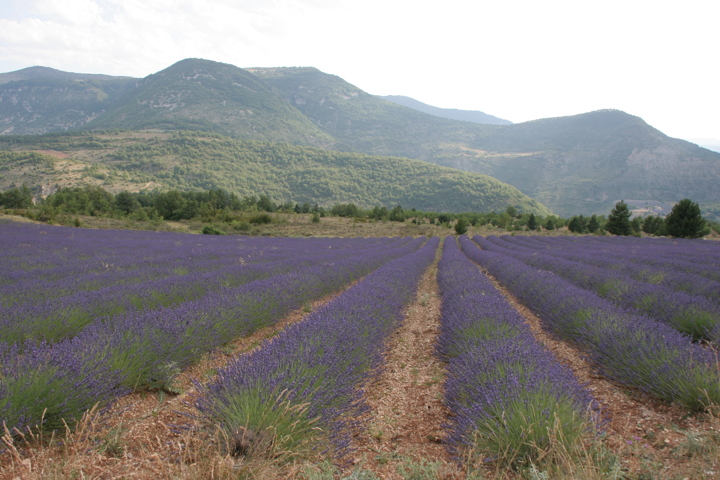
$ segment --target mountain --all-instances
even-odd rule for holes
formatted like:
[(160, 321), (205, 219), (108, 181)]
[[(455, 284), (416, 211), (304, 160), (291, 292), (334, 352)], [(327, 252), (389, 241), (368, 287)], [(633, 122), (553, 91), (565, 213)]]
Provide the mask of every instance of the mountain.
[(380, 96), (382, 99), (438, 117), (483, 124), (511, 125), (512, 122), (478, 111), (441, 108), (429, 105), (409, 97), (396, 95), (389, 96)]
[(401, 156), (429, 161), (435, 163), (438, 146), (446, 143), (466, 145), (480, 129), (496, 127), (489, 125), (480, 125), (436, 117), (388, 101), (370, 94), (334, 75), (327, 74), (310, 67), (281, 68), (251, 69), (250, 71), (275, 89), (277, 93), (294, 106), (314, 123), (334, 137), (342, 149), (377, 155)]
[(277, 68), (252, 70), (280, 91), (283, 96), (317, 124), (334, 136), (344, 148), (380, 155), (396, 155), (419, 159), (449, 167), (486, 174), (510, 184), (564, 216), (579, 214), (608, 214), (616, 201), (624, 198), (653, 199), (671, 204), (688, 196), (700, 203), (705, 211), (720, 215), (720, 191), (713, 186), (720, 183), (720, 155), (685, 141), (668, 137), (635, 116), (616, 110), (606, 110), (571, 116), (538, 120), (510, 125), (482, 125), (435, 117), (388, 102), (368, 94), (339, 78), (312, 68)]
[(639, 118), (616, 110), (604, 110), (574, 116), (539, 120), (506, 127), (491, 137), (480, 140), (476, 145), (485, 152), (507, 152), (502, 154), (479, 153), (474, 161), (465, 155), (442, 163), (448, 166), (482, 172), (509, 183), (551, 207), (554, 211), (568, 214), (573, 211), (607, 213), (612, 207), (613, 202), (625, 198), (652, 199), (671, 204), (688, 197), (703, 204), (705, 212), (720, 212), (720, 196), (717, 186), (720, 179), (720, 154), (697, 146), (689, 142), (668, 137)]
[(201, 130), (259, 140), (297, 143), (332, 148), (335, 143), (333, 139), (246, 70), (227, 64), (198, 59), (186, 59), (143, 79), (116, 105), (93, 122), (92, 129), (186, 129)]
[(47, 67), (39, 66), (34, 66), (12, 72), (0, 74), (0, 84), (16, 81), (40, 79), (72, 80), (89, 81), (103, 81), (124, 80), (130, 83), (136, 79), (132, 77), (122, 77), (99, 74), (87, 74), (66, 72)]
[(65, 72), (45, 67), (31, 67), (14, 72), (0, 74), (0, 134), (40, 134), (53, 131), (62, 131), (83, 127), (116, 104), (138, 79), (128, 77), (115, 77), (106, 75), (78, 74)]
[(336, 76), (311, 68), (260, 68), (246, 69), (207, 60), (189, 59), (177, 63), (160, 72), (139, 80), (125, 77), (90, 78), (54, 71), (45, 78), (41, 69), (0, 75), (0, 131), (7, 133), (33, 133), (58, 132), (71, 129), (100, 130), (116, 129), (195, 130), (211, 131), (239, 139), (281, 142), (384, 157), (406, 157), (457, 169), (489, 175), (510, 184), (564, 216), (595, 213), (608, 214), (616, 200), (630, 198), (671, 204), (685, 197), (700, 203), (703, 211), (720, 215), (720, 154), (687, 142), (668, 137), (636, 117), (614, 109), (508, 125), (480, 124), (437, 117), (373, 96)]
[(217, 134), (197, 132), (153, 133), (141, 132), (110, 132), (32, 136), (0, 136), (0, 191), (23, 183), (40, 186), (42, 195), (50, 194), (56, 187), (95, 184), (113, 192), (161, 189), (202, 190), (220, 188), (245, 196), (266, 194), (276, 202), (290, 201), (328, 206), (351, 202), (366, 208), (381, 205), (389, 207), (396, 205), (428, 211), (462, 212), (467, 211), (503, 211), (510, 205), (517, 206), (520, 211), (548, 215), (550, 210), (513, 187), (481, 174), (461, 171), (416, 160), (371, 156), (357, 153), (333, 151), (282, 143), (239, 140)]

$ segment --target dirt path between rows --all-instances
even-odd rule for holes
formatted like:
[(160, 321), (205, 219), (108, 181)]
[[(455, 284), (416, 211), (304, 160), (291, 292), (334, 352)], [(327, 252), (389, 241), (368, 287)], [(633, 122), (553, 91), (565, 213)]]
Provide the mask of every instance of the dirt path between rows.
[(457, 478), (457, 466), (451, 461), (442, 441), (444, 434), (442, 425), (447, 422), (448, 412), (443, 403), (443, 383), (445, 376), (445, 366), (435, 355), (436, 342), (440, 331), (440, 300), (437, 281), (437, 262), (443, 250), (439, 247), (435, 261), (427, 270), (420, 281), (415, 300), (406, 308), (403, 322), (386, 345), (385, 364), (380, 374), (365, 388), (366, 400), (371, 409), (366, 423), (367, 429), (354, 437), (355, 463), (374, 472), (381, 479), (406, 479), (399, 470), (410, 459), (416, 462), (439, 462), (438, 469), (441, 478)]

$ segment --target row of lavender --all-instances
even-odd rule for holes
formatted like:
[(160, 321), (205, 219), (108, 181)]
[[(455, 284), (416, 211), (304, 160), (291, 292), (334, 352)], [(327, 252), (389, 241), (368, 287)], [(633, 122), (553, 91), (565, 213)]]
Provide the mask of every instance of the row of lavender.
[[(587, 237), (571, 238), (559, 237), (522, 237), (502, 236), (502, 245), (510, 248), (509, 244), (527, 251), (549, 255), (613, 270), (619, 271), (635, 280), (665, 286), (671, 289), (704, 296), (720, 304), (720, 262), (715, 263), (701, 256), (693, 261), (684, 260), (675, 253), (670, 253), (655, 243), (656, 239), (636, 239), (641, 245), (623, 248), (612, 245), (605, 247), (603, 241), (598, 249), (597, 242)], [(703, 242), (710, 243), (709, 247), (720, 249), (720, 245), (713, 242)]]
[(42, 418), (47, 428), (60, 427), (63, 418), (71, 421), (97, 402), (104, 403), (134, 388), (164, 387), (184, 367), (212, 348), (276, 321), (289, 311), (321, 297), (366, 274), (384, 263), (420, 248), (421, 240), (397, 239), (374, 242), (376, 249), (348, 255), (352, 249), (346, 248), (345, 256), (318, 255), (318, 262), (304, 266), (302, 257), (297, 259), (297, 268), (268, 278), (214, 291), (194, 300), (152, 310), (135, 310), (110, 318), (95, 320), (74, 336), (51, 344), (32, 340), (12, 343), (0, 342), (0, 422), (5, 422), (9, 428), (21, 429), (38, 424)]
[(480, 453), (505, 463), (524, 463), (537, 460), (555, 442), (561, 442), (568, 452), (592, 429), (597, 420), (594, 415), (596, 408), (590, 395), (576, 380), (569, 368), (560, 364), (551, 353), (536, 341), (524, 320), (473, 262), (461, 252), (454, 237), (447, 237), (439, 265), (438, 278), (442, 300), (442, 324), (438, 350), (447, 363), (448, 376), (445, 385), (445, 402), (452, 413), (448, 441), (457, 456), (466, 456)]
[[(636, 387), (668, 401), (674, 401), (691, 409), (703, 409), (709, 404), (720, 404), (720, 373), (717, 367), (717, 359), (711, 351), (692, 343), (689, 338), (665, 324), (624, 309), (588, 290), (579, 287), (551, 272), (534, 268), (504, 253), (482, 250), (466, 237), (461, 237), (461, 246), (466, 255), (486, 269), (541, 318), (544, 326), (556, 334), (572, 342), (587, 353), (590, 359), (604, 375), (625, 384)], [(483, 244), (483, 239), (475, 238), (479, 243)]]
[(364, 409), (360, 387), (380, 366), (386, 338), (402, 321), (402, 310), (415, 293), (420, 277), (434, 258), (439, 241), (435, 238), (427, 242), (420, 250), (385, 264), (331, 302), (313, 313), (303, 322), (290, 326), (263, 348), (243, 357), (220, 372), (216, 382), (200, 387), (202, 395), (197, 402), (197, 407), (211, 423), (220, 425), (229, 437), (235, 437), (234, 448), (250, 454), (269, 449), (274, 452), (291, 451), (296, 453), (303, 448), (316, 448), (324, 443), (337, 459), (347, 454), (349, 427)]
[(604, 237), (589, 236), (587, 237), (566, 237), (562, 240), (572, 243), (578, 243), (608, 251), (626, 252), (635, 255), (645, 255), (651, 257), (657, 252), (662, 255), (685, 261), (700, 263), (712, 263), (720, 266), (720, 252), (716, 243), (711, 241), (683, 239), (679, 238), (674, 239), (668, 238)]
[[(332, 261), (389, 244), (391, 239), (332, 239), (328, 240), (308, 239), (224, 239), (210, 238), (165, 234), (156, 239), (144, 232), (128, 232), (125, 236), (92, 231), (68, 235), (68, 229), (49, 229), (52, 234), (38, 235), (37, 229), (2, 229), (2, 238), (9, 247), (0, 259), (6, 282), (0, 286), (0, 295), (6, 304), (0, 308), (0, 340), (10, 343), (30, 339), (56, 341), (73, 336), (96, 319), (120, 315), (124, 313), (164, 307), (200, 298), (209, 292), (230, 288), (320, 262)], [(63, 263), (55, 258), (49, 269), (41, 268), (25, 271), (18, 267), (25, 257), (36, 257), (36, 250), (48, 249), (45, 256), (53, 258), (53, 252), (61, 251), (66, 258)], [(72, 261), (81, 254), (88, 258)], [(49, 274), (51, 280), (39, 281)], [(22, 255), (29, 248), (33, 254)]]
[[(292, 252), (298, 255), (313, 255), (324, 249), (351, 248), (357, 247), (358, 239), (301, 239), (254, 237), (225, 237), (188, 235), (166, 232), (150, 232), (95, 230), (80, 230), (57, 227), (16, 224), (0, 224), (0, 233), (3, 243), (3, 254), (0, 258), (0, 305), (34, 302), (63, 296), (70, 292), (93, 290), (111, 285), (134, 283), (175, 275), (184, 275), (209, 271), (235, 264), (239, 265), (265, 263), (288, 259)], [(362, 239), (363, 244), (371, 245), (388, 239)]]
[(578, 237), (517, 237), (502, 237), (518, 244), (527, 244), (538, 250), (548, 254), (561, 255), (569, 251), (581, 250), (588, 253), (596, 253), (597, 257), (591, 263), (602, 267), (622, 269), (632, 265), (632, 274), (638, 275), (637, 279), (642, 280), (655, 276), (642, 273), (646, 270), (650, 272), (656, 269), (666, 275), (685, 274), (696, 275), (715, 281), (720, 281), (720, 262), (717, 243), (699, 240), (643, 238), (623, 239), (617, 238), (617, 242), (610, 238), (586, 236)]
[[(627, 271), (633, 269), (618, 270), (591, 265), (600, 255), (597, 251), (567, 248), (561, 253), (551, 255), (541, 251), (533, 250), (527, 243), (513, 242), (510, 237), (499, 238), (495, 237), (475, 237), (475, 241), (485, 250), (498, 252), (521, 261), (535, 268), (556, 273), (576, 285), (594, 291), (599, 295), (627, 309), (632, 309), (668, 324), (685, 334), (692, 336), (696, 340), (704, 339), (714, 341), (720, 340), (720, 304), (717, 300), (675, 289), (670, 285), (644, 282), (633, 279)], [(705, 286), (713, 282), (705, 278), (696, 276), (693, 285)], [(656, 276), (663, 273), (655, 271)]]

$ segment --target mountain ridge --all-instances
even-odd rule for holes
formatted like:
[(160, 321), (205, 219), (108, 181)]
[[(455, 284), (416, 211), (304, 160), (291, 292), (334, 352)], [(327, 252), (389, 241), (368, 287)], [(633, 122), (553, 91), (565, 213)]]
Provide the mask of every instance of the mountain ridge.
[(638, 117), (612, 109), (508, 125), (479, 124), (437, 117), (396, 104), (370, 94), (336, 76), (311, 67), (242, 68), (201, 59), (186, 59), (141, 80), (122, 77), (79, 79), (43, 79), (16, 80), (0, 84), (0, 132), (36, 134), (49, 131), (126, 129), (205, 130), (250, 140), (273, 141), (382, 156), (412, 158), (444, 166), (489, 175), (520, 189), (561, 215), (608, 213), (616, 200), (624, 198), (653, 198), (670, 204), (689, 196), (706, 210), (720, 214), (720, 194), (714, 186), (720, 181), (720, 154), (664, 135)]

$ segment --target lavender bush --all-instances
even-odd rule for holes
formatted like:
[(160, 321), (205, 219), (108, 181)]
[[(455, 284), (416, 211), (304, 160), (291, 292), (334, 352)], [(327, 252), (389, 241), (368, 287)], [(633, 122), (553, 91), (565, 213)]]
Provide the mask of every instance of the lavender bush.
[[(504, 245), (513, 245), (496, 238), (485, 239), (479, 236), (476, 241), (483, 249), (502, 253), (539, 269), (556, 273), (579, 287), (595, 291), (601, 297), (606, 298), (627, 309), (633, 309), (666, 323), (697, 340), (704, 339), (716, 341), (720, 338), (720, 307), (703, 297), (676, 291), (661, 285), (639, 282), (616, 270), (611, 270), (559, 257), (505, 248)], [(598, 254), (586, 253), (586, 257), (578, 253), (575, 257), (593, 258)]]
[[(703, 296), (720, 306), (720, 281), (697, 274), (698, 270), (709, 266), (686, 262), (670, 257), (653, 243), (655, 239), (649, 239), (643, 250), (648, 255), (652, 255), (650, 261), (621, 249), (605, 249), (599, 250), (589, 248), (585, 241), (568, 242), (559, 240), (550, 243), (544, 237), (504, 236), (492, 243), (509, 249), (552, 256), (616, 271), (637, 281), (660, 285), (669, 289)], [(714, 275), (720, 275), (716, 267), (707, 269)], [(488, 241), (494, 241), (489, 236)]]
[[(39, 235), (36, 229), (0, 230), (8, 246), (0, 257), (0, 265), (13, 272), (26, 272), (0, 285), (0, 299), (4, 299), (5, 306), (0, 306), (0, 340), (10, 343), (27, 339), (57, 341), (74, 335), (96, 319), (179, 304), (202, 297), (209, 292), (230, 288), (258, 279), (266, 278), (301, 267), (348, 257), (389, 244), (391, 239), (256, 239), (192, 240), (193, 236), (173, 234), (149, 239), (147, 232), (124, 232), (108, 238), (106, 232), (82, 231), (64, 228), (50, 228), (45, 235)], [(36, 258), (35, 248), (49, 248), (44, 257), (53, 257), (52, 252), (62, 252), (65, 259), (61, 262), (55, 257), (52, 268), (35, 268), (25, 271), (17, 258)], [(104, 242), (99, 245), (94, 244), (100, 239)], [(25, 253), (29, 248), (33, 253)]]
[(715, 354), (691, 342), (689, 337), (685, 336), (668, 326), (644, 316), (632, 314), (589, 291), (575, 286), (551, 272), (537, 270), (501, 253), (485, 251), (465, 237), (461, 239), (461, 246), (467, 256), (485, 268), (540, 317), (544, 325), (553, 332), (571, 341), (579, 348), (587, 352), (590, 359), (603, 374), (622, 383), (637, 387), (660, 398), (681, 404), (692, 410), (702, 409), (711, 404), (720, 404), (720, 375)]
[[(219, 372), (217, 381), (205, 386), (199, 385), (202, 395), (197, 401), (196, 406), (208, 422), (220, 425), (230, 438), (241, 431), (245, 438), (255, 439), (239, 449), (242, 454), (275, 454), (286, 449), (317, 446), (326, 442), (337, 459), (347, 454), (350, 426), (364, 408), (358, 388), (381, 364), (383, 346), (388, 335), (398, 326), (404, 305), (414, 296), (420, 276), (434, 258), (439, 239), (431, 239), (420, 250), (387, 263), (330, 303), (314, 312), (304, 321), (289, 327), (264, 347), (240, 359)], [(267, 445), (261, 449), (264, 438)]]
[(523, 318), (494, 287), (487, 277), (459, 250), (455, 238), (447, 236), (439, 265), (438, 280), (442, 297), (442, 324), (438, 350), (447, 363), (448, 375), (445, 385), (445, 402), (451, 412), (448, 442), (456, 455), (467, 455), (466, 451), (512, 464), (535, 462), (553, 447), (553, 442), (560, 441), (566, 451), (573, 451), (596, 422), (593, 412), (597, 409), (589, 393), (577, 382), (569, 368), (558, 363), (554, 356), (535, 340)]
[[(56, 428), (61, 417), (71, 422), (97, 402), (106, 403), (131, 388), (166, 388), (178, 371), (209, 350), (260, 327), (271, 324), (293, 309), (329, 293), (371, 271), (384, 263), (418, 249), (423, 241), (406, 239), (384, 239), (365, 242), (361, 239), (335, 241), (310, 242), (300, 239), (297, 244), (316, 248), (315, 260), (306, 266), (301, 247), (294, 251), (296, 266), (294, 270), (268, 278), (214, 291), (192, 301), (146, 311), (136, 310), (109, 318), (97, 319), (73, 337), (52, 344), (31, 339), (14, 343), (0, 342), (0, 420), (11, 429), (22, 429), (36, 425), (44, 418), (43, 427)], [(292, 242), (285, 240), (281, 244), (291, 248)], [(352, 249), (356, 247), (375, 246), (371, 249)]]

